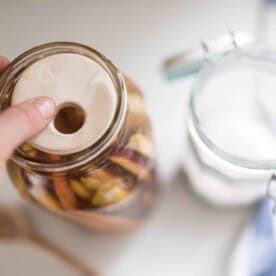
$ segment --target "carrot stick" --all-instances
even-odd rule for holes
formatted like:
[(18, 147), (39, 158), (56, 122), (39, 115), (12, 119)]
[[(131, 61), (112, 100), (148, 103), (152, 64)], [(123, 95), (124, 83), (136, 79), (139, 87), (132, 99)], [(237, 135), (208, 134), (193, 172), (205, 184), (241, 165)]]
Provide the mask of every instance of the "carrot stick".
[[(65, 210), (76, 209), (78, 204), (78, 203), (77, 199), (70, 186), (68, 182), (65, 177), (60, 176), (58, 177), (53, 177), (53, 185), (58, 198), (59, 198), (60, 202), (62, 206)], [(50, 153), (49, 157), (53, 160), (58, 160), (60, 156), (56, 155), (51, 155)]]

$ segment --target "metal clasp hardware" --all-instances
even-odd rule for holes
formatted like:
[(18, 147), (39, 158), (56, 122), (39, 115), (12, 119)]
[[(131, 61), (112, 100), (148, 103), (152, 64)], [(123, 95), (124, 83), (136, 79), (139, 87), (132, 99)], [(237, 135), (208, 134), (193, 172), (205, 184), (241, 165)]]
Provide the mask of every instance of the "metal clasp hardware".
[(271, 198), (269, 199), (273, 200), (274, 204), (272, 211), (273, 215), (275, 215), (276, 213), (276, 175), (273, 173), (271, 177), (268, 182), (266, 194), (268, 198)]
[(243, 48), (254, 43), (255, 43), (255, 38), (251, 35), (247, 33), (242, 32), (238, 32), (228, 31), (228, 33), (224, 35), (213, 40), (207, 41), (201, 41), (200, 45), (196, 45), (195, 47), (188, 49), (179, 54), (177, 54), (165, 59), (163, 63), (163, 70), (165, 74), (168, 79), (174, 79), (184, 77), (198, 72), (206, 60), (210, 62), (212, 58), (221, 56), (234, 50), (238, 48)]
[[(239, 48), (237, 39), (234, 31), (229, 30), (227, 34), (219, 39), (209, 42), (201, 41), (200, 43), (202, 50), (204, 54), (203, 57), (203, 61), (207, 62), (211, 64), (212, 62), (212, 58), (213, 56), (217, 56), (220, 54), (222, 55), (237, 49)], [(222, 48), (226, 47), (225, 48), (225, 49)]]
[(236, 39), (235, 33), (233, 31), (229, 30), (228, 32), (232, 40), (232, 44), (234, 49), (237, 49), (239, 47), (238, 44), (237, 40)]

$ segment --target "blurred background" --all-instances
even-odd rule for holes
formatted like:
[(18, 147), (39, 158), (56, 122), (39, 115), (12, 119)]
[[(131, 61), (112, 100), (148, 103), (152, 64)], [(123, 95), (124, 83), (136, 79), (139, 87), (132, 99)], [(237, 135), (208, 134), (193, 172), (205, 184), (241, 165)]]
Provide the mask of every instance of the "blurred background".
[[(256, 16), (259, 0), (187, 0), (131, 1), (85, 0), (81, 1), (67, 0), (56, 1), (52, 0), (37, 1), (33, 0), (0, 0), (0, 54), (12, 59), (24, 51), (39, 44), (52, 41), (74, 41), (89, 45), (107, 56), (140, 86), (145, 94), (152, 119), (157, 146), (161, 190), (161, 197), (156, 209), (143, 227), (134, 233), (117, 236), (108, 236), (92, 233), (63, 220), (49, 215), (35, 207), (24, 204), (36, 230), (72, 255), (104, 275), (112, 276), (161, 275), (218, 276), (224, 275), (231, 255), (231, 250), (242, 227), (252, 213), (254, 208), (225, 210), (218, 210), (208, 206), (196, 198), (186, 186), (185, 178), (178, 172), (185, 152), (185, 128), (186, 104), (194, 77), (167, 83), (161, 73), (161, 62), (168, 56), (188, 48), (202, 40), (219, 36), (229, 30), (240, 30), (254, 32), (256, 28)], [(0, 275), (78, 275), (51, 256), (40, 250), (27, 244), (15, 242), (5, 242), (0, 240)], [(1, 181), (0, 201), (14, 205), (23, 203), (8, 178), (4, 177)]]

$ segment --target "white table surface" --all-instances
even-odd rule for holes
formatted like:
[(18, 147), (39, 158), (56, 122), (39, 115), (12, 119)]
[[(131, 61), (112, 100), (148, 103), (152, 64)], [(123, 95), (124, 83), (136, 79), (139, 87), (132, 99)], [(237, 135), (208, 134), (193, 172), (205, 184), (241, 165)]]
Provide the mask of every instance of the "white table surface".
[[(161, 178), (162, 194), (158, 205), (150, 220), (138, 231), (129, 235), (111, 237), (87, 232), (72, 224), (51, 216), (33, 207), (28, 207), (33, 221), (39, 231), (50, 239), (105, 275), (112, 276), (171, 275), (178, 276), (219, 276), (226, 275), (225, 271), (231, 250), (242, 226), (252, 211), (248, 210), (219, 210), (210, 208), (197, 200), (187, 189), (184, 179), (178, 172), (181, 160), (185, 153), (185, 144), (184, 123), (186, 110), (185, 105), (193, 79), (178, 81), (170, 84), (163, 80), (160, 71), (160, 63), (163, 57), (188, 47), (202, 39), (219, 35), (229, 29), (253, 31), (257, 0), (197, 0), (123, 1), (99, 0), (90, 1), (64, 0), (60, 1), (48, 0), (44, 1), (28, 0), (0, 0), (0, 53), (12, 59), (26, 49), (45, 42), (54, 41), (76, 41), (90, 45), (106, 55), (123, 71), (133, 78), (142, 88), (145, 93), (152, 116), (158, 151), (159, 169)], [(4, 244), (0, 242), (0, 275), (8, 276), (12, 275), (74, 275), (48, 256), (25, 246)], [(16, 203), (21, 201), (9, 180), (4, 176), (1, 187), (0, 198), (3, 202)]]

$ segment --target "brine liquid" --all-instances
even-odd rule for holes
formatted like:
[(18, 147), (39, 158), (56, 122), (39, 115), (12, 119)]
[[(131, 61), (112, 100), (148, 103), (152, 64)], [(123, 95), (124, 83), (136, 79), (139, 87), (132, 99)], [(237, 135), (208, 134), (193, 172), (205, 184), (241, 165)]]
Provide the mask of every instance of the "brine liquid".
[[(48, 209), (92, 228), (107, 231), (124, 228), (131, 228), (137, 225), (152, 207), (156, 195), (155, 164), (150, 122), (146, 113), (144, 100), (139, 91), (131, 82), (127, 80), (129, 108), (122, 136), (114, 141), (101, 157), (79, 168), (62, 173), (42, 173), (22, 168), (10, 160), (8, 167), (10, 175), (18, 190), (23, 197)], [(55, 161), (65, 157), (56, 154), (52, 154), (38, 150), (28, 144), (23, 144), (21, 150), (29, 159), (40, 160), (46, 159)]]

